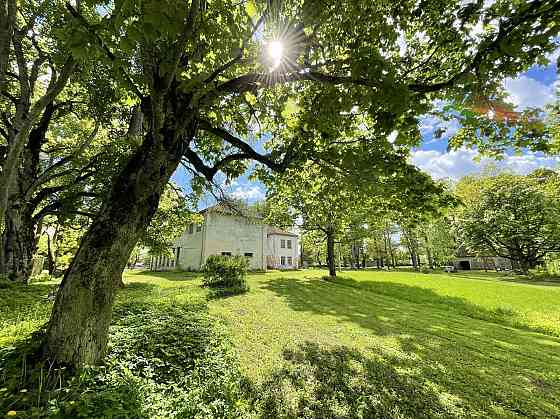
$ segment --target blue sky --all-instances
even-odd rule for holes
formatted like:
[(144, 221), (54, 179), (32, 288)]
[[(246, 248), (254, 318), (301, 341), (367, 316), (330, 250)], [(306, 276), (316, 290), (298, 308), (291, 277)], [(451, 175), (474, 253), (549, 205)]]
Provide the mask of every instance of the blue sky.
[[(476, 150), (464, 149), (448, 152), (447, 147), (448, 138), (459, 128), (455, 122), (447, 122), (447, 131), (441, 139), (434, 139), (433, 134), (436, 129), (441, 126), (442, 122), (431, 118), (423, 118), (420, 127), (424, 140), (422, 146), (412, 152), (411, 162), (437, 179), (448, 179), (457, 180), (468, 174), (479, 172), (484, 166), (490, 163), (494, 164), (498, 167), (524, 174), (532, 171), (539, 167), (560, 168), (560, 157), (549, 157), (534, 153), (527, 152), (520, 155), (508, 155), (502, 160), (498, 162), (485, 158), (475, 160), (478, 154)], [(560, 53), (560, 49), (549, 57), (552, 64), (545, 67), (539, 66), (533, 66), (530, 70), (515, 77), (504, 81), (504, 86), (510, 97), (510, 101), (516, 105), (519, 110), (529, 107), (541, 107), (555, 99), (555, 92), (560, 86), (556, 62)], [(224, 191), (233, 196), (249, 202), (253, 202), (264, 198), (266, 192), (264, 186), (258, 182), (250, 181), (247, 174), (228, 185), (224, 185)], [(181, 167), (173, 176), (173, 180), (188, 191), (189, 177)], [(200, 203), (201, 208), (212, 203), (211, 197)], [(217, 180), (218, 183), (223, 182), (222, 178)]]

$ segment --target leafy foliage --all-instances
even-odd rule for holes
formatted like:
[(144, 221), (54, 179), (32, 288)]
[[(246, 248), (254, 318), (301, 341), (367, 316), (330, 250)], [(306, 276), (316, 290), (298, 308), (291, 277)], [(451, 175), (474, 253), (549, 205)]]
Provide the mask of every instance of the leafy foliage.
[(553, 172), (543, 177), (537, 173), (532, 176), (523, 176), (504, 174), (494, 177), (475, 179), (466, 177), (458, 187), (459, 195), (463, 194), (464, 208), (459, 214), (459, 222), (460, 232), (467, 248), (480, 252), (487, 252), (507, 258), (518, 263), (522, 273), (527, 273), (529, 268), (534, 268), (537, 264), (542, 262), (547, 253), (558, 251), (560, 247), (560, 232), (558, 228), (560, 221), (560, 202), (558, 198), (558, 175)]
[(203, 285), (212, 288), (224, 289), (227, 291), (240, 293), (248, 291), (246, 279), (248, 265), (248, 261), (246, 257), (238, 255), (232, 256), (211, 255), (206, 260), (202, 268), (203, 276)]
[[(103, 417), (108, 418), (169, 418), (202, 417), (231, 418), (239, 416), (244, 408), (242, 382), (230, 344), (222, 328), (206, 314), (204, 305), (152, 302), (145, 304), (133, 302), (120, 306), (115, 313), (117, 319), (111, 330), (111, 350), (104, 367), (87, 367), (78, 375), (68, 374), (65, 370), (44, 364), (33, 364), (33, 343), (8, 348), (0, 352), (2, 391), (0, 411), (15, 410), (19, 416), (77, 418)], [(24, 375), (19, 374), (23, 367)]]
[(160, 200), (158, 208), (155, 214), (140, 241), (139, 245), (148, 248), (152, 254), (158, 255), (163, 254), (170, 256), (169, 254), (173, 240), (180, 236), (185, 230), (186, 226), (190, 223), (200, 222), (201, 217), (194, 212), (196, 201), (192, 196), (186, 196), (180, 192), (175, 185), (169, 184), (165, 190)]

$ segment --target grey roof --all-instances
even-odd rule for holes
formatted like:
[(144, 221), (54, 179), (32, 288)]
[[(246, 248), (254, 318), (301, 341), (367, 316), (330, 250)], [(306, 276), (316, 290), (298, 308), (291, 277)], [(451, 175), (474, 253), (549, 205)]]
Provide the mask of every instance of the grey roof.
[(236, 203), (230, 203), (226, 201), (223, 201), (199, 211), (200, 214), (203, 214), (207, 212), (214, 212), (227, 215), (241, 216), (241, 217), (262, 219), (262, 217), (258, 214), (255, 213), (251, 214), (246, 208), (242, 208), (234, 204)]
[(294, 233), (274, 227), (270, 226), (268, 227), (267, 236), (274, 235), (281, 235), (294, 237), (298, 237), (298, 235)]

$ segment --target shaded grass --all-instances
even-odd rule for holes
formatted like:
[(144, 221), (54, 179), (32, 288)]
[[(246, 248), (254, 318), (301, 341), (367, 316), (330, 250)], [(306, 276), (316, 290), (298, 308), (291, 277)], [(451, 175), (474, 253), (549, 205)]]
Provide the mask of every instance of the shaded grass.
[(0, 347), (10, 345), (15, 343), (19, 340), (27, 338), (30, 334), (36, 330), (48, 319), (52, 306), (52, 302), (47, 299), (48, 294), (58, 286), (58, 283), (35, 283), (28, 285), (13, 285), (7, 288), (0, 289)]

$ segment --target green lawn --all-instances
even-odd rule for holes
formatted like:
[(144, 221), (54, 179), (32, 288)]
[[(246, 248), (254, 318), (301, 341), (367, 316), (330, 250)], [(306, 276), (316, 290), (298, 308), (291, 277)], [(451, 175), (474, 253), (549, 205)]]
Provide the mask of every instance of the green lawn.
[[(271, 417), (560, 417), (560, 287), (553, 284), (530, 284), (512, 281), (508, 277), (482, 273), (434, 274), (364, 271), (342, 272), (337, 280), (329, 282), (320, 279), (326, 272), (311, 270), (295, 272), (274, 272), (249, 276), (250, 291), (243, 295), (211, 299), (195, 274), (134, 272), (126, 275), (127, 288), (119, 293), (117, 307), (121, 317), (129, 303), (148, 304), (164, 300), (179, 307), (183, 304), (207, 304), (211, 317), (220, 319), (233, 342), (242, 374), (249, 378), (244, 385), (248, 415)], [(10, 290), (0, 290), (0, 296), (7, 304), (0, 308), (1, 319), (0, 346), (14, 344), (41, 324), (47, 317), (50, 304), (40, 297), (48, 292), (47, 284), (35, 284), (26, 292), (19, 289), (17, 298), (7, 298)]]

